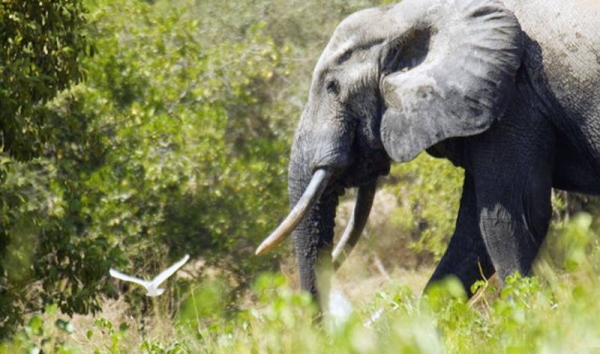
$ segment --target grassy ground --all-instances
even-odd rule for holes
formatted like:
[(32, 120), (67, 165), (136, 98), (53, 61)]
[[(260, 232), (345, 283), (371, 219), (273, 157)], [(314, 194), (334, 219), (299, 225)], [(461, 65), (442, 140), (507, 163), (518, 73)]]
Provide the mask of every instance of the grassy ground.
[[(466, 302), (458, 284), (450, 280), (425, 297), (418, 296), (432, 269), (426, 269), (410, 272), (399, 269), (384, 272), (364, 271), (365, 265), (355, 261), (363, 270), (349, 268), (339, 275), (333, 287), (351, 303), (353, 311), (346, 319), (325, 318), (315, 323), (316, 310), (306, 295), (291, 289), (289, 279), (281, 275), (262, 275), (256, 281), (251, 304), (243, 311), (232, 313), (219, 303), (219, 284), (205, 284), (186, 297), (175, 317), (165, 315), (166, 300), (161, 298), (155, 303), (149, 302), (154, 314), (141, 320), (127, 317), (127, 308), (123, 301), (107, 301), (103, 312), (94, 316), (68, 318), (50, 307), (45, 314), (32, 315), (23, 331), (3, 347), (4, 352), (20, 350), (71, 353), (126, 353), (137, 352), (170, 353), (202, 352), (215, 353), (436, 353), (533, 353), (583, 353), (600, 351), (600, 285), (598, 280), (600, 259), (597, 235), (591, 230), (591, 217), (582, 215), (550, 233), (547, 247), (536, 264), (535, 277), (525, 278), (517, 276), (509, 279), (501, 291), (489, 282), (478, 284), (480, 293)], [(369, 321), (375, 313), (380, 313), (374, 321)]]

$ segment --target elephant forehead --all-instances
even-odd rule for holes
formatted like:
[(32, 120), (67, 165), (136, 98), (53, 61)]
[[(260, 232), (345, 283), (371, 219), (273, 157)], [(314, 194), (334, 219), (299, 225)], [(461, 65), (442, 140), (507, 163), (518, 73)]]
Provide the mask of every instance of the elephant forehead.
[(365, 32), (367, 29), (371, 32), (383, 32), (379, 22), (382, 18), (385, 12), (382, 8), (370, 8), (354, 13), (343, 20), (336, 29), (333, 36), (334, 41), (343, 39), (343, 38), (351, 36), (357, 33)]
[[(324, 62), (328, 59), (337, 58), (343, 55), (349, 51), (367, 47), (374, 42), (380, 43), (390, 35), (390, 28), (387, 24), (391, 18), (385, 18), (385, 11), (381, 8), (372, 8), (357, 12), (347, 17), (338, 25), (322, 55), (320, 62)], [(383, 23), (384, 17), (386, 24)]]

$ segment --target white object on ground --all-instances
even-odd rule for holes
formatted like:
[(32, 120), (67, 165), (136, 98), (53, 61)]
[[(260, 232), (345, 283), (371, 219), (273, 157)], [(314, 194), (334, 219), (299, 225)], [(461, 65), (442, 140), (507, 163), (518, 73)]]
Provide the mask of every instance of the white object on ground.
[[(354, 311), (352, 305), (348, 299), (339, 291), (334, 291), (330, 292), (329, 310), (329, 314), (333, 324), (337, 326), (343, 324), (347, 321)], [(384, 311), (384, 307), (379, 307), (370, 317), (370, 318), (363, 323), (363, 327), (370, 327), (375, 321), (379, 320)]]
[(363, 323), (363, 326), (368, 327), (369, 327), (376, 321), (380, 318), (384, 311), (384, 309), (385, 308), (381, 307), (374, 312), (368, 320)]
[(329, 309), (329, 313), (333, 321), (338, 324), (341, 324), (347, 321), (353, 311), (352, 305), (349, 301), (341, 292), (337, 291), (332, 291), (330, 294)]
[(155, 297), (161, 295), (166, 290), (162, 288), (158, 288), (158, 286), (185, 264), (189, 260), (189, 255), (186, 254), (181, 260), (174, 264), (150, 281), (145, 280), (125, 274), (113, 269), (110, 269), (110, 275), (115, 278), (126, 281), (132, 282), (140, 285), (147, 289), (147, 296)]

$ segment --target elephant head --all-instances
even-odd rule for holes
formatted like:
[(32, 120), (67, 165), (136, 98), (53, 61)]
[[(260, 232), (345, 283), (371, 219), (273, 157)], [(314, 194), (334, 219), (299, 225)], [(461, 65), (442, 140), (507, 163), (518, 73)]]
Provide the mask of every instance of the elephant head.
[[(406, 0), (397, 5), (364, 10), (352, 15), (340, 23), (320, 58), (314, 71), (308, 100), (295, 135), (289, 168), (289, 197), (293, 210), (280, 226), (257, 250), (257, 255), (272, 248), (293, 230), (302, 288), (317, 296), (317, 270), (321, 266), (330, 266), (335, 212), (339, 197), (346, 188), (358, 187), (358, 203), (345, 237), (352, 245), (361, 233), (370, 212), (377, 178), (389, 172), (390, 161), (405, 162), (415, 158), (420, 152), (446, 139), (465, 137), (483, 132), (497, 119), (501, 118), (514, 86), (515, 75), (521, 61), (521, 30), (515, 17), (497, 1), (437, 0)], [(325, 276), (321, 286), (327, 287), (328, 282)]]

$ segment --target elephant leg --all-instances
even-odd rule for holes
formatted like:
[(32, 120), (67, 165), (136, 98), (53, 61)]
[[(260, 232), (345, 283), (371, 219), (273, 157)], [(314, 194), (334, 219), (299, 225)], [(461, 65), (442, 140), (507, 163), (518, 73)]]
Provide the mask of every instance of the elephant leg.
[(491, 260), (487, 252), (486, 247), (480, 233), (478, 213), (475, 192), (475, 187), (472, 174), (466, 170), (458, 217), (454, 233), (452, 237), (445, 253), (427, 285), (425, 291), (434, 283), (450, 275), (457, 277), (460, 281), (469, 297), (473, 295), (471, 289), (471, 285), (478, 280), (491, 277), (495, 271)]
[(471, 151), (477, 156), (472, 159), (480, 231), (494, 267), (502, 281), (515, 271), (528, 276), (533, 262), (546, 235), (551, 217), (551, 191), (554, 155), (554, 132), (551, 126), (541, 122), (532, 126), (523, 126), (508, 124), (494, 131)]

